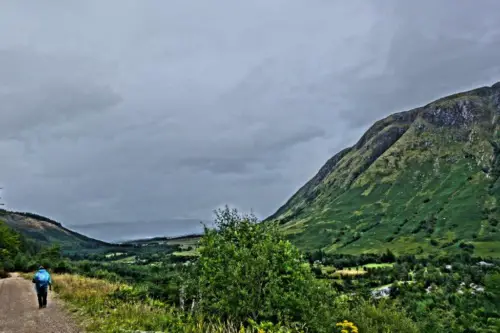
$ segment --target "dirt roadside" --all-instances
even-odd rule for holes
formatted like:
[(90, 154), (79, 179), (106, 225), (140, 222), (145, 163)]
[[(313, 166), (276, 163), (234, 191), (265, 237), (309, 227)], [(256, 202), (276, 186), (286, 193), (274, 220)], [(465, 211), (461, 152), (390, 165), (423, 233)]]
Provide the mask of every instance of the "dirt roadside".
[(36, 295), (33, 284), (14, 273), (11, 277), (4, 279), (0, 279), (0, 333), (37, 333), (41, 332), (48, 333), (73, 333), (82, 332), (67, 313), (61, 306), (61, 302), (53, 292), (49, 291), (47, 308), (39, 309)]

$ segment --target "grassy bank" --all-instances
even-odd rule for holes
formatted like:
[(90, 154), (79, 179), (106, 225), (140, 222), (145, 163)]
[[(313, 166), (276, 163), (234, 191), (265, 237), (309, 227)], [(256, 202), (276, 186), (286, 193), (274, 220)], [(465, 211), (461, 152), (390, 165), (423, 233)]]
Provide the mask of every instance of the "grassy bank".
[[(54, 290), (66, 304), (68, 308), (75, 316), (85, 330), (89, 332), (121, 332), (148, 331), (188, 332), (192, 333), (205, 332), (299, 332), (301, 330), (294, 330), (267, 324), (255, 325), (249, 325), (245, 327), (227, 322), (223, 323), (191, 315), (189, 312), (183, 312), (159, 301), (146, 298), (140, 300), (134, 299), (134, 288), (125, 284), (113, 283), (103, 280), (67, 274), (53, 274), (53, 280)], [(23, 274), (24, 278), (31, 279), (33, 274)]]

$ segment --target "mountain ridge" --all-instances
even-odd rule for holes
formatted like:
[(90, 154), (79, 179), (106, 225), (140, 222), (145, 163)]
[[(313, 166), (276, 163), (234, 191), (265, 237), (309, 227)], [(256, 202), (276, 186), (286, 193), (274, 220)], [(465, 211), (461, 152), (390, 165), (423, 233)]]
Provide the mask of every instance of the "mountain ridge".
[(34, 240), (43, 245), (50, 245), (54, 243), (59, 243), (62, 249), (69, 249), (73, 250), (81, 248), (91, 249), (106, 246), (114, 246), (114, 244), (89, 237), (74, 231), (63, 226), (62, 224), (51, 219), (37, 214), (22, 212), (13, 212), (1, 209), (0, 212), (0, 221), (3, 221), (6, 225), (30, 239)]
[(110, 242), (104, 241), (98, 238), (90, 237), (79, 232), (66, 227), (61, 223), (41, 215), (27, 212), (17, 212), (0, 209), (0, 223), (4, 223), (13, 230), (30, 240), (44, 246), (49, 246), (58, 243), (64, 251), (90, 250), (117, 249), (137, 246), (143, 244), (149, 244), (161, 242), (182, 242), (186, 240), (198, 239), (203, 235), (200, 233), (193, 233), (187, 232), (181, 235), (146, 237), (137, 237), (122, 241)]
[[(374, 123), (361, 137), (356, 144), (341, 151), (328, 160), (325, 165), (266, 221), (279, 221), (282, 226), (301, 247), (309, 249), (319, 247), (334, 251), (357, 251), (379, 250), (383, 247), (394, 247), (402, 252), (402, 248), (380, 240), (368, 247), (369, 240), (363, 246), (363, 237), (370, 235), (370, 230), (376, 230), (399, 214), (408, 215), (400, 209), (388, 208), (398, 198), (381, 191), (380, 187), (397, 184), (403, 196), (413, 191), (413, 198), (424, 188), (410, 190), (407, 184), (419, 185), (409, 179), (402, 183), (403, 178), (422, 169), (426, 175), (421, 181), (432, 179), (439, 180), (449, 171), (458, 172), (458, 166), (470, 169), (466, 178), (475, 177), (489, 192), (489, 201), (494, 200), (494, 211), (487, 214), (496, 216), (496, 184), (500, 173), (499, 148), (500, 82), (494, 84), (440, 98), (423, 106), (393, 114)], [(445, 182), (440, 190), (434, 189), (435, 194), (456, 185)], [(472, 241), (472, 235), (467, 232), (457, 238)], [(431, 215), (442, 215), (445, 206), (441, 205), (441, 212), (433, 211)], [(357, 214), (358, 219), (348, 215), (348, 208)], [(436, 175), (428, 174), (429, 169), (437, 168)], [(351, 200), (351, 205), (341, 200), (343, 196)], [(376, 188), (378, 192), (378, 200), (371, 193)], [(344, 234), (334, 231), (346, 227), (350, 230), (343, 230)], [(359, 209), (364, 205), (372, 205), (370, 209)], [(399, 238), (393, 231), (386, 230), (390, 235)], [(372, 207), (381, 200), (378, 209)], [(433, 220), (433, 216), (426, 216), (425, 220)], [(499, 240), (496, 235), (492, 238), (495, 243)], [(355, 243), (361, 246), (357, 249), (353, 248)], [(351, 239), (345, 239), (346, 234), (350, 235)], [(419, 240), (408, 243), (423, 243)], [(412, 234), (408, 230), (402, 234)], [(329, 238), (326, 234), (336, 235)], [(443, 234), (437, 238), (445, 238)]]

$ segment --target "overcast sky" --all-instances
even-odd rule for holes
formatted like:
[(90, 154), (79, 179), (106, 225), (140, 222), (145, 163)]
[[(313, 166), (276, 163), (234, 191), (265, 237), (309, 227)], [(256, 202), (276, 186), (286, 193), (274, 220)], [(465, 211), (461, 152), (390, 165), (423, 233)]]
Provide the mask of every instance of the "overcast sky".
[(233, 0), (41, 1), (2, 0), (0, 8), (0, 185), (4, 187), (2, 197), (10, 209), (36, 212), (56, 219), (69, 226), (89, 223), (187, 218), (208, 219), (214, 208), (226, 204), (255, 213), (262, 218), (274, 212), (335, 153), (354, 142), (376, 120), (398, 111), (418, 106), (447, 94), (500, 81), (500, 0), (401, 1), (267, 0), (237, 1)]

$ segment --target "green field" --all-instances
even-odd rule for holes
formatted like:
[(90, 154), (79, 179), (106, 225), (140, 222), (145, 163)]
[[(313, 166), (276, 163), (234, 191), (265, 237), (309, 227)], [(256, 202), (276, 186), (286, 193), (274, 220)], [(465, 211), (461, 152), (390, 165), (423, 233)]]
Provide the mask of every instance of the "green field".
[(394, 263), (370, 263), (372, 264), (367, 264), (362, 266), (362, 267), (369, 268), (392, 268), (394, 265)]
[(182, 257), (195, 257), (199, 255), (197, 251), (195, 250), (188, 250), (190, 251), (185, 251), (175, 252), (171, 255)]

